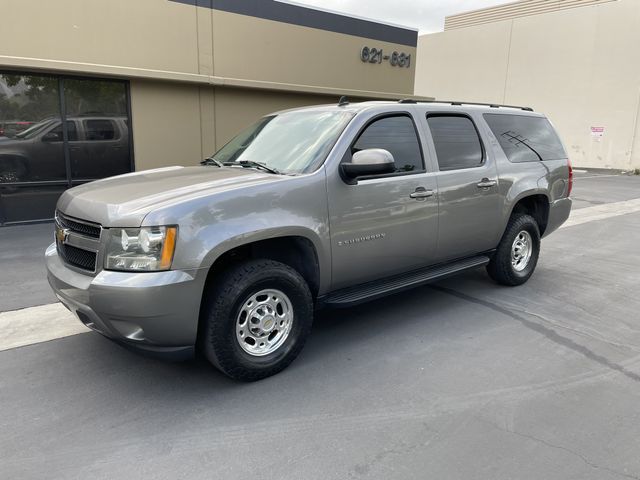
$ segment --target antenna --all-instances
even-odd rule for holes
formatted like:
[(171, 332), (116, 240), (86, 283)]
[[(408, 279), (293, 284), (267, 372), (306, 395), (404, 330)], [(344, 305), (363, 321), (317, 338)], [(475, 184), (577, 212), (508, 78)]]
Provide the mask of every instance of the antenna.
[(345, 96), (341, 96), (339, 99), (338, 106), (345, 106), (349, 104), (349, 101), (347, 97)]

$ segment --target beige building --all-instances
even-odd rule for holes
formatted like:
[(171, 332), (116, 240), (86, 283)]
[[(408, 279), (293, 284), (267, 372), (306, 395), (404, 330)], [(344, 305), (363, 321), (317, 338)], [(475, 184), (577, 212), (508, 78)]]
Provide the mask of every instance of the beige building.
[(531, 106), (536, 110), (546, 113), (558, 129), (574, 165), (580, 167), (594, 167), (630, 170), (640, 167), (640, 43), (640, 0), (526, 0), (491, 8), (469, 12), (446, 18), (444, 32), (420, 36), (418, 46), (419, 55), (416, 76), (416, 93), (432, 95), (439, 99), (457, 99)]
[(56, 197), (69, 186), (132, 169), (138, 170), (177, 164), (195, 165), (263, 114), (276, 110), (310, 104), (336, 102), (342, 94), (354, 100), (413, 96), (417, 31), (274, 0), (111, 0), (103, 3), (80, 0), (33, 1), (3, 0), (0, 34), (0, 224), (51, 218)]

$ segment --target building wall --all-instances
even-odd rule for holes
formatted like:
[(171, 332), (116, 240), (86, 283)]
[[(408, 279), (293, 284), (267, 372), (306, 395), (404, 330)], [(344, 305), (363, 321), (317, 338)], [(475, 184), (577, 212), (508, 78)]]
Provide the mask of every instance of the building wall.
[[(32, 1), (3, 0), (0, 34), (0, 69), (10, 69), (123, 78), (130, 80), (132, 120), (136, 169), (143, 169), (175, 164), (194, 164), (216, 150), (240, 130), (268, 112), (304, 105), (334, 102), (343, 94), (355, 99), (401, 98), (413, 95), (417, 35), (415, 31), (352, 18), (270, 0), (111, 0), (107, 2), (80, 0)], [(377, 64), (361, 62), (360, 51), (365, 46), (383, 49), (384, 53), (401, 52), (413, 56), (409, 69), (393, 66), (387, 61)]]
[[(223, 2), (208, 0), (112, 0), (105, 2), (78, 0), (34, 1), (4, 0), (2, 7), (2, 27), (0, 31), (0, 67), (28, 68), (140, 78), (161, 79), (210, 85), (261, 88), (277, 90), (396, 98), (412, 94), (415, 74), (415, 62), (408, 68), (393, 67), (387, 61), (381, 65), (362, 63), (358, 53), (364, 45), (383, 49), (390, 54), (394, 51), (409, 53), (415, 60), (417, 32), (411, 30), (369, 22), (270, 0), (241, 0)], [(289, 21), (277, 21), (261, 17), (273, 12), (290, 15)], [(317, 28), (291, 23), (298, 17), (303, 20), (309, 16)], [(237, 13), (228, 9), (252, 13)]]
[(301, 93), (271, 92), (249, 89), (204, 86), (152, 80), (132, 80), (130, 86), (134, 149), (136, 170), (141, 170), (173, 165), (194, 165), (213, 153), (243, 129), (265, 114), (283, 109), (337, 101), (334, 97)]
[[(575, 166), (627, 169), (640, 168), (640, 123), (638, 119), (640, 107), (640, 62), (635, 61), (635, 51), (640, 43), (640, 2), (633, 0), (620, 0), (586, 7), (569, 9), (455, 29), (420, 37), (415, 93), (419, 95), (428, 92), (437, 98), (525, 105), (547, 114), (557, 128)], [(590, 127), (605, 127), (602, 137), (592, 135)]]

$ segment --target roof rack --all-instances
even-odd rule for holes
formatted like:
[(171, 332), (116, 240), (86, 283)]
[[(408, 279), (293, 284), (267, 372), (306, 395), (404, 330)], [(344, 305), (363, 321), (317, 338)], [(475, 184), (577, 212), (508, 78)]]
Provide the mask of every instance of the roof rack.
[(469, 105), (484, 106), (492, 108), (499, 108), (501, 107), (518, 109), (526, 111), (534, 111), (531, 107), (488, 103), (471, 102), (463, 101), (434, 100), (420, 100), (406, 99), (402, 99), (397, 102), (405, 104), (409, 103), (413, 104), (418, 103), (444, 103), (456, 106)]

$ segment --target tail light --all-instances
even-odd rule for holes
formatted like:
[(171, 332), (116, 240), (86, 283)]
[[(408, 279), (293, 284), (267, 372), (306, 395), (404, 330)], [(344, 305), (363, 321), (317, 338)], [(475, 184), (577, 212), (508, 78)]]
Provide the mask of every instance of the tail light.
[(568, 160), (568, 182), (567, 196), (568, 198), (571, 194), (573, 185), (573, 171), (572, 167), (571, 162), (572, 161)]

